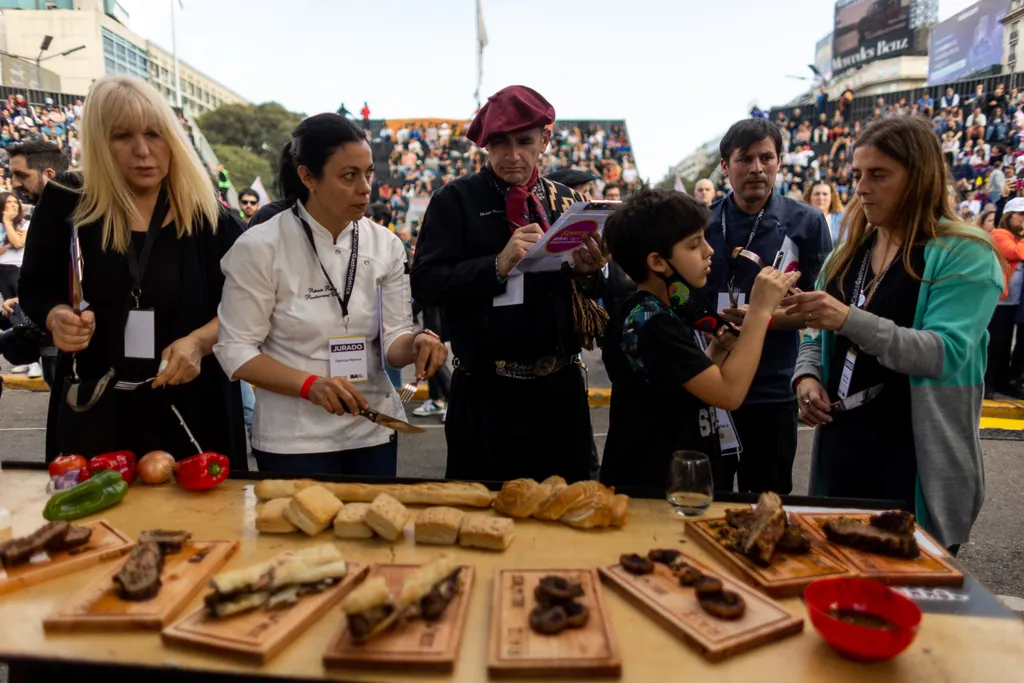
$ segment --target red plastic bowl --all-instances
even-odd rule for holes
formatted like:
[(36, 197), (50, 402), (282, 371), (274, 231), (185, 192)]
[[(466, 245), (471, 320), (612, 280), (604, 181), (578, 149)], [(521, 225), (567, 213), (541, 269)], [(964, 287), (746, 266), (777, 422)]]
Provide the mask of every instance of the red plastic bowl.
[[(812, 623), (821, 636), (842, 655), (860, 661), (886, 661), (903, 652), (914, 640), (922, 617), (921, 610), (914, 602), (884, 585), (868, 580), (853, 578), (837, 578), (814, 581), (805, 588), (804, 598)], [(896, 626), (890, 630), (881, 630), (843, 621), (828, 614), (832, 609), (850, 609), (875, 615), (887, 619)]]

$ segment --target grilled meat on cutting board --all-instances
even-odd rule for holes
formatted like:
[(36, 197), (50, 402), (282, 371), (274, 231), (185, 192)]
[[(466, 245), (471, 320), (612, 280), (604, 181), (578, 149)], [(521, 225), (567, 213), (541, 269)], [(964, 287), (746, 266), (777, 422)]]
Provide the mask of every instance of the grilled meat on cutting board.
[(153, 541), (138, 543), (121, 569), (112, 579), (117, 588), (118, 596), (126, 600), (138, 601), (151, 599), (157, 595), (161, 586), (160, 575), (164, 560), (164, 554), (159, 545)]
[[(876, 515), (868, 525), (857, 520), (843, 517), (830, 520), (824, 524), (823, 529), (828, 539), (833, 542), (867, 552), (905, 559), (914, 559), (920, 556), (920, 551), (913, 533), (898, 533), (878, 527), (874, 522)], [(883, 518), (882, 524), (888, 524), (891, 518)]]
[(782, 506), (781, 500), (778, 495), (770, 492), (765, 492), (760, 495), (755, 512), (755, 517), (742, 548), (743, 554), (760, 566), (770, 566), (772, 556), (777, 544), (784, 534), (786, 523), (786, 516)]
[(139, 540), (140, 543), (151, 542), (157, 543), (165, 554), (175, 554), (181, 551), (182, 547), (191, 537), (191, 533), (184, 531), (171, 531), (170, 530), (148, 530), (141, 533)]
[(75, 527), (66, 521), (55, 521), (46, 524), (28, 536), (11, 540), (0, 544), (0, 566), (11, 567), (28, 562), (32, 556), (44, 551), (55, 552), (65, 551), (84, 544), (89, 540), (92, 532), (91, 528)]

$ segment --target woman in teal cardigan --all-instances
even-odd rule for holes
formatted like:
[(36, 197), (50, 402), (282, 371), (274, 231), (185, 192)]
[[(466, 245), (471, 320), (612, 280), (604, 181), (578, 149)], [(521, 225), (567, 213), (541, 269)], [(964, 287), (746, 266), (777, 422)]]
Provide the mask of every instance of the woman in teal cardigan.
[[(915, 510), (920, 523), (955, 552), (967, 539), (984, 499), (984, 475), (979, 430), (988, 337), (987, 326), (1004, 286), (999, 256), (986, 233), (958, 222), (947, 192), (947, 173), (938, 139), (923, 118), (900, 117), (872, 123), (857, 140), (853, 155), (856, 196), (849, 207), (842, 231), (844, 240), (822, 268), (817, 291), (796, 294), (783, 301), (789, 314), (800, 314), (818, 334), (804, 338), (793, 379), (802, 418), (817, 427), (812, 453), (811, 494), (819, 495), (898, 500)], [(861, 405), (840, 410), (832, 404), (849, 397), (854, 405), (868, 388), (878, 393)]]

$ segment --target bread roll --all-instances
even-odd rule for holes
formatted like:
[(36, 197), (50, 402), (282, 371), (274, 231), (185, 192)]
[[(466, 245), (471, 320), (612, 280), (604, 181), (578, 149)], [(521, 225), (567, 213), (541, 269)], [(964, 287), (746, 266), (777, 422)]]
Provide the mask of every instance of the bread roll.
[(378, 534), (390, 541), (396, 540), (401, 534), (411, 515), (410, 511), (396, 499), (383, 492), (374, 499), (365, 515), (365, 523)]
[(469, 513), (464, 516), (459, 530), (459, 542), (461, 546), (503, 551), (509, 547), (514, 537), (514, 523), (512, 519), (488, 516), (489, 515)]
[(266, 502), (258, 512), (255, 524), (257, 530), (263, 533), (289, 533), (297, 531), (297, 527), (286, 518), (284, 513), (292, 498), (275, 498)]
[(314, 485), (299, 491), (291, 500), (284, 512), (287, 519), (304, 532), (310, 535), (315, 535), (328, 527), (342, 507), (342, 503), (328, 491), (322, 487)]
[(546, 501), (550, 492), (550, 488), (539, 484), (534, 479), (516, 479), (505, 483), (494, 501), (494, 508), (503, 514), (517, 518), (527, 518), (535, 514)]
[(457, 540), (460, 526), (464, 513), (460, 510), (454, 508), (441, 506), (428, 508), (418, 513), (415, 523), (415, 543), (446, 545), (454, 545)]
[(368, 503), (350, 503), (344, 505), (338, 513), (334, 521), (334, 534), (340, 538), (356, 539), (361, 538), (371, 538), (375, 535), (373, 531), (365, 522), (366, 513), (370, 506)]

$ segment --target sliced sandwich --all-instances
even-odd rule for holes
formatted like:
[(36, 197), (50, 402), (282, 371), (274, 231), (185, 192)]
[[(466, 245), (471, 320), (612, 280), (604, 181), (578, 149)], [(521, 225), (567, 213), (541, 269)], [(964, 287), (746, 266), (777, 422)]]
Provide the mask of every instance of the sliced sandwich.
[(366, 523), (366, 514), (370, 507), (370, 503), (348, 503), (343, 506), (336, 516), (333, 524), (335, 535), (340, 538), (354, 539), (373, 538), (374, 532)]
[(345, 612), (353, 641), (357, 643), (364, 642), (383, 632), (395, 622), (399, 612), (385, 581), (382, 577), (375, 577), (365, 581), (345, 598), (341, 604), (341, 608)]
[(332, 544), (324, 544), (297, 551), (287, 551), (272, 558), (268, 561), (216, 575), (210, 582), (213, 592), (206, 596), (205, 603), (210, 613), (217, 617), (224, 617), (264, 606), (271, 608), (293, 604), (303, 595), (324, 590), (344, 578), (347, 573), (347, 566), (339, 551)]
[(420, 567), (407, 577), (399, 596), (398, 602), (403, 618), (422, 618), (427, 621), (434, 621), (441, 618), (450, 603), (458, 592), (460, 587), (460, 566), (452, 555), (443, 554), (436, 560)]
[(382, 493), (375, 498), (368, 509), (365, 516), (365, 523), (376, 533), (390, 541), (394, 541), (401, 535), (411, 515), (410, 511), (401, 503), (388, 494)]
[(337, 498), (326, 489), (318, 485), (314, 485), (299, 491), (291, 499), (284, 511), (285, 517), (294, 525), (311, 536), (320, 533), (330, 525), (343, 505)]

